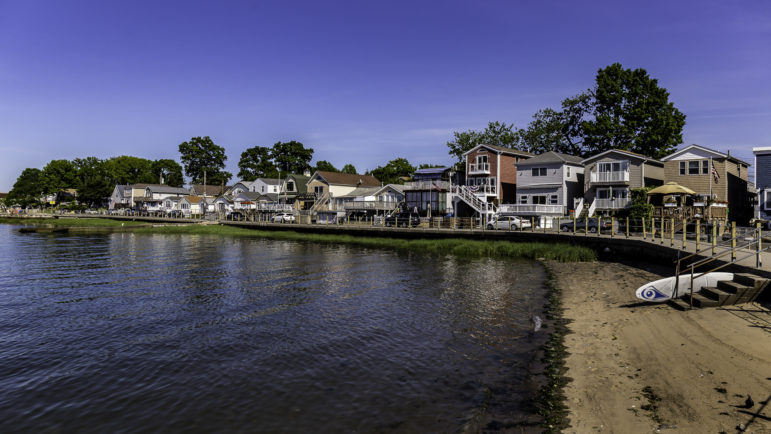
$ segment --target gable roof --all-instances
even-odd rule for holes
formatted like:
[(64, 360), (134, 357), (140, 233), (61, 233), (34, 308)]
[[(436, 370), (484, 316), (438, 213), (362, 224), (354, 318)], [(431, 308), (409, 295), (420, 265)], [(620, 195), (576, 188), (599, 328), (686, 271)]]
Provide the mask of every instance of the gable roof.
[(204, 194), (204, 193), (208, 196), (216, 196), (222, 194), (227, 187), (223, 187), (219, 185), (208, 185), (204, 186), (203, 184), (194, 184), (191, 188), (191, 192), (196, 195)]
[(316, 177), (320, 177), (325, 181), (330, 184), (361, 187), (379, 187), (383, 184), (372, 175), (348, 174), (336, 172), (316, 171), (307, 182), (308, 183)]
[(310, 178), (310, 176), (292, 174), (288, 174), (284, 179), (284, 181), (291, 179), (293, 179), (295, 183), (295, 188), (299, 194), (306, 193), (307, 191), (307, 184)]
[(191, 204), (195, 203), (199, 203), (203, 200), (203, 196), (199, 196), (190, 195), (186, 196), (182, 196), (181, 200), (185, 200)]
[(377, 191), (381, 189), (381, 187), (357, 187), (352, 191), (344, 195), (334, 197), (337, 198), (353, 198), (363, 196), (370, 196), (374, 195)]
[(582, 158), (580, 157), (559, 153), (553, 151), (549, 151), (536, 156), (519, 162), (519, 166), (524, 166), (538, 164), (558, 163), (565, 164), (571, 164), (581, 166), (582, 164)]
[(282, 182), (281, 181), (280, 179), (272, 178), (260, 178), (256, 179), (268, 185), (278, 185)]
[(479, 144), (474, 147), (461, 155), (465, 156), (464, 157), (482, 147), (487, 148), (497, 153), (517, 156), (527, 158), (533, 157), (535, 154), (530, 153), (525, 151), (494, 145), (483, 144)]
[(616, 149), (611, 149), (601, 153), (591, 156), (583, 160), (582, 164), (587, 164), (587, 163), (598, 159), (603, 157), (607, 154), (613, 153), (618, 154), (622, 156), (633, 158), (647, 162), (653, 163), (656, 165), (663, 167), (664, 163), (656, 159), (644, 156), (644, 155), (624, 150)]
[(374, 192), (373, 195), (376, 195), (388, 189), (392, 189), (398, 193), (400, 194), (404, 194), (404, 185), (396, 184), (386, 184)]
[(736, 163), (745, 165), (750, 167), (750, 164), (728, 154), (723, 153), (698, 145), (693, 144), (685, 147), (677, 151), (662, 158), (662, 161), (669, 161), (674, 159), (678, 156), (683, 154), (687, 152), (695, 150), (700, 151), (709, 155), (713, 158), (720, 159), (725, 159), (733, 161)]

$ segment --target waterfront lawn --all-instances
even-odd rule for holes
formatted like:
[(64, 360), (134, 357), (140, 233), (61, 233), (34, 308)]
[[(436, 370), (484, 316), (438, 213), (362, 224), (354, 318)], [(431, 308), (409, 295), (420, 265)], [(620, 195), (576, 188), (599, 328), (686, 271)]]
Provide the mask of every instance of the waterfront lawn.
[(169, 226), (137, 229), (132, 232), (140, 233), (193, 234), (256, 237), (268, 239), (325, 243), (339, 243), (376, 248), (388, 248), (443, 255), (450, 254), (467, 257), (504, 257), (553, 260), (561, 262), (574, 262), (593, 261), (597, 259), (596, 253), (591, 248), (560, 243), (521, 242), (499, 241), (471, 240), (459, 238), (431, 239), (405, 239), (332, 234), (300, 233), (292, 231), (268, 231), (217, 225), (187, 225), (185, 226)]

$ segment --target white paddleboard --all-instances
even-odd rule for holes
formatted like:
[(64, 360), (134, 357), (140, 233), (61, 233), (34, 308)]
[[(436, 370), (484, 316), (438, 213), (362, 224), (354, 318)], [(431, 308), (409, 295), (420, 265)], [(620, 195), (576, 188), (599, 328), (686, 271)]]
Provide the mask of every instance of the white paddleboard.
[[(664, 302), (672, 299), (675, 286), (675, 278), (674, 276), (647, 283), (636, 290), (636, 297), (642, 300), (653, 302)], [(713, 273), (699, 274), (694, 278), (693, 287), (693, 292), (696, 293), (700, 291), (702, 287), (712, 286), (716, 286), (718, 281), (727, 280), (733, 280), (733, 273), (723, 272), (711, 272)], [(690, 274), (684, 274), (680, 276), (678, 287), (678, 296), (689, 294), (691, 285), (690, 280)]]

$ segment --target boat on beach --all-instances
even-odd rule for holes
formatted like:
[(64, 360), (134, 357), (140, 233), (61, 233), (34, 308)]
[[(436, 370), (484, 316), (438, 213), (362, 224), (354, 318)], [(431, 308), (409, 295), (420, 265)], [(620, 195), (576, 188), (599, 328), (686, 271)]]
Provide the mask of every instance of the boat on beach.
[[(645, 301), (656, 302), (665, 302), (671, 299), (690, 293), (691, 289), (691, 279), (690, 274), (685, 274), (680, 276), (679, 281), (673, 276), (647, 283), (637, 289), (635, 294), (637, 298)], [(698, 293), (704, 287), (715, 287), (719, 281), (727, 280), (728, 281), (733, 280), (734, 276), (733, 273), (725, 272), (712, 272), (696, 274), (693, 279), (693, 293)], [(674, 290), (677, 283), (677, 291)]]

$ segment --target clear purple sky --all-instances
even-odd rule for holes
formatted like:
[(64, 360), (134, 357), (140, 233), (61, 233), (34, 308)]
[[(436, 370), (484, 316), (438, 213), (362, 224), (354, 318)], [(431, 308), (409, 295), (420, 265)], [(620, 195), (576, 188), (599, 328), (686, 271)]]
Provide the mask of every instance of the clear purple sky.
[(752, 162), (751, 147), (771, 145), (771, 2), (763, 1), (477, 1), (215, 1), (0, 1), (0, 191), (8, 191), (24, 167), (43, 167), (50, 159), (131, 155), (152, 159), (179, 158), (176, 145), (194, 136), (208, 135), (228, 152), (228, 169), (235, 174), (241, 151), (254, 145), (270, 146), (277, 141), (298, 140), (315, 149), (314, 160), (325, 159), (340, 167), (351, 162), (362, 172), (402, 156), (416, 163), (450, 163), (446, 145), (454, 130), (483, 129), (488, 121), (497, 120), (524, 127), (538, 108), (557, 107), (562, 99), (591, 87), (597, 70), (617, 61), (627, 68), (643, 67), (670, 92), (673, 103), (688, 116), (683, 141), (726, 151)]

